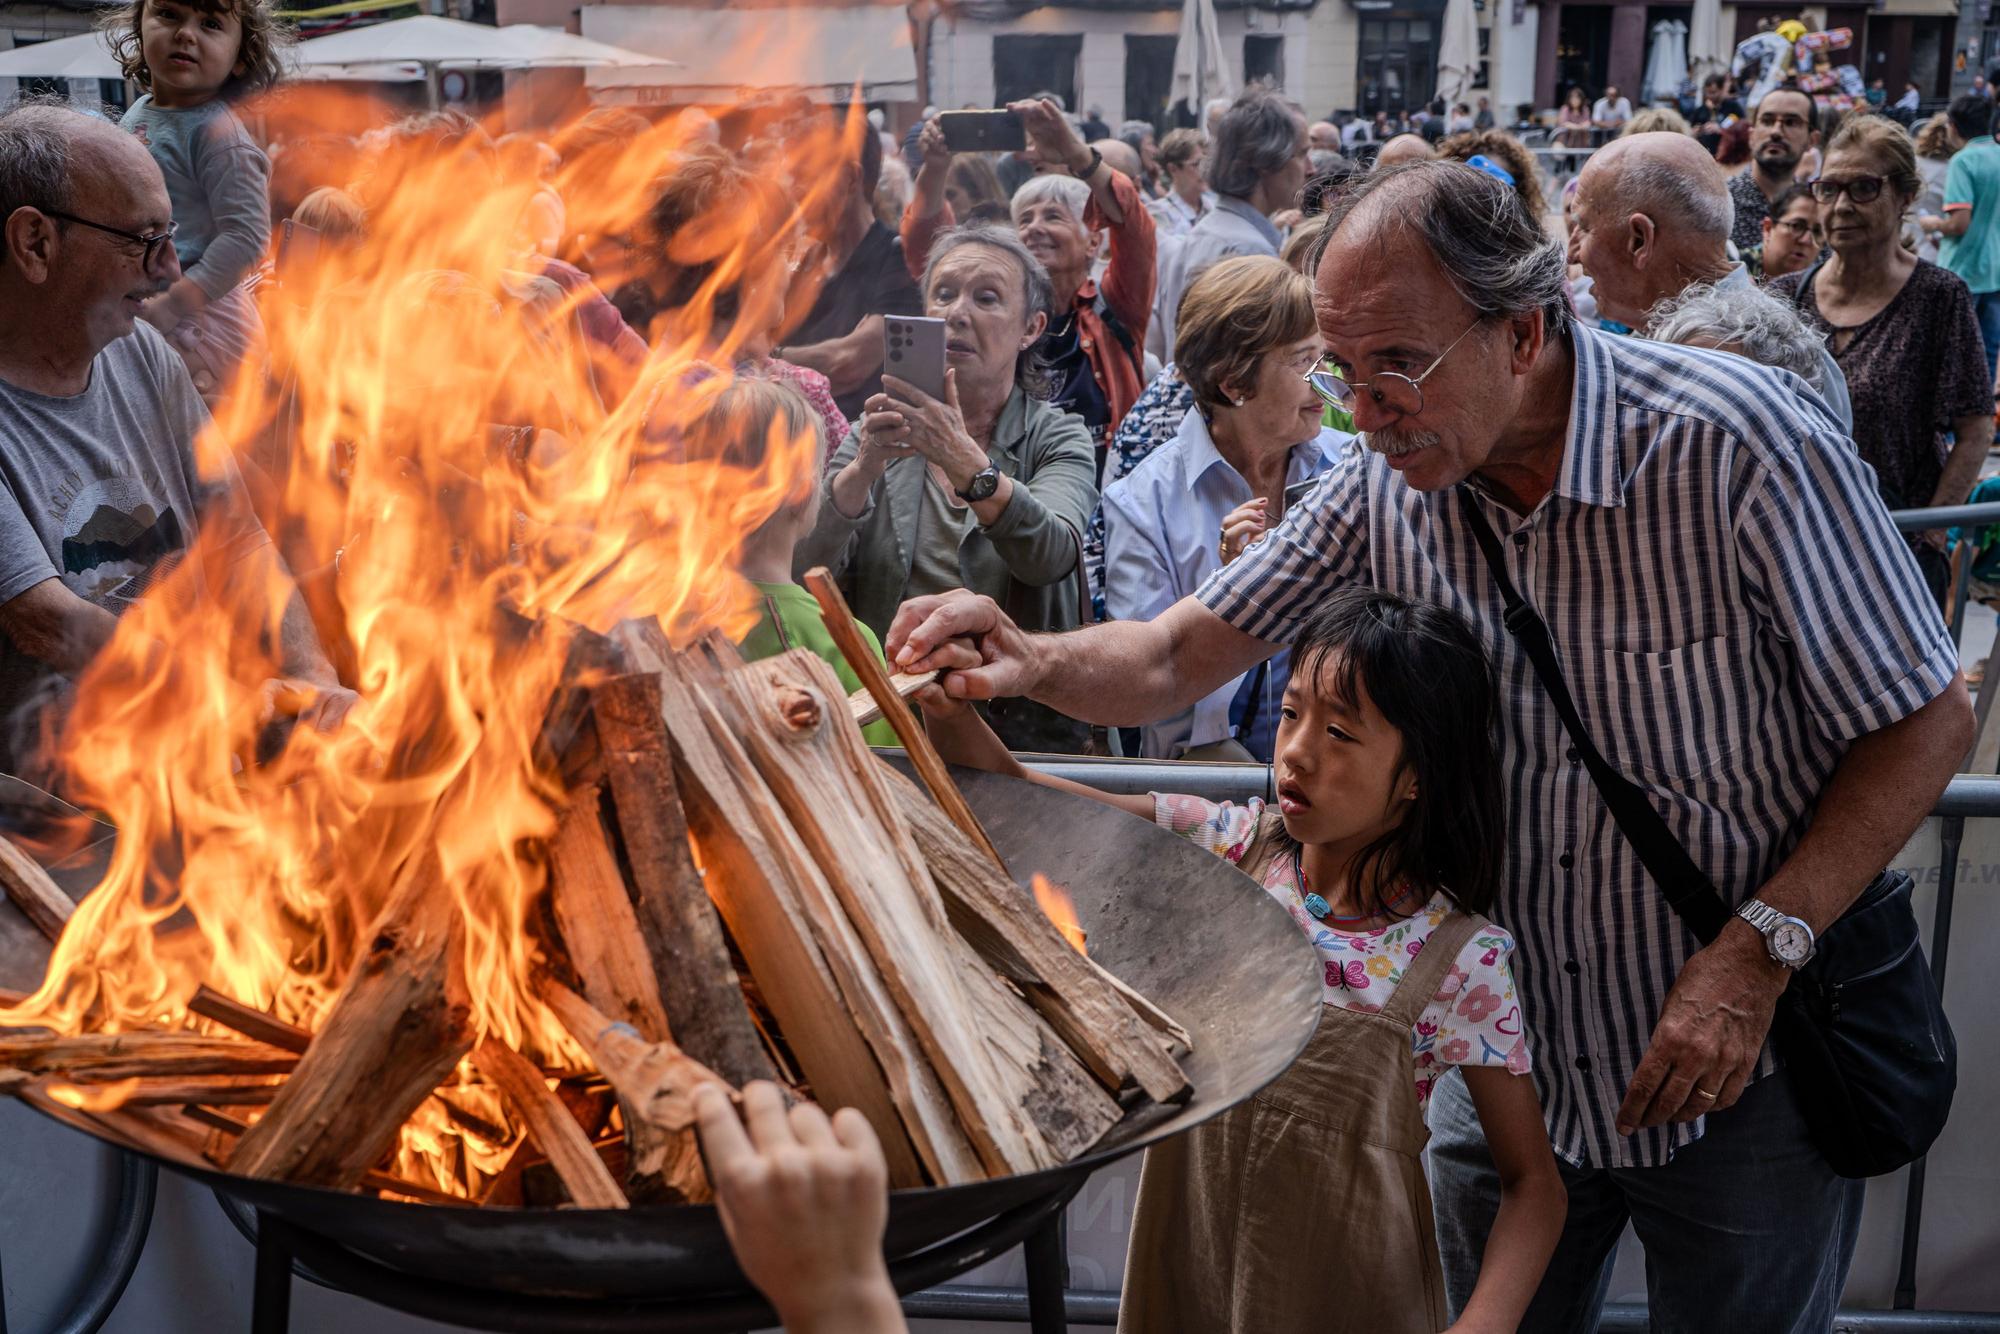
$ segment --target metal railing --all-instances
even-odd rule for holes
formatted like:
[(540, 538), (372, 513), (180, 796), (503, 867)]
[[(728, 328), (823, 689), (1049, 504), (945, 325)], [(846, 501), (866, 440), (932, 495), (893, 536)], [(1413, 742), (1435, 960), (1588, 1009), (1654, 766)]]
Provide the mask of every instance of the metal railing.
[[(2000, 523), (2000, 503), (1934, 507), (1891, 511), (1891, 518), (1898, 530), (1907, 534), (1957, 528), (1976, 530), (1985, 526)], [(1971, 571), (1981, 552), (1973, 535), (1968, 535), (1963, 551), (1955, 561), (1951, 605), (1950, 630), (1955, 643), (1961, 637), (1969, 596)]]
[[(1036, 757), (1028, 761), (1040, 771), (1118, 793), (1141, 794), (1152, 791), (1188, 793), (1219, 801), (1272, 796), (1272, 771), (1269, 765), (1052, 757)], [(1867, 1334), (1890, 1331), (1923, 1331), (1927, 1334), (2000, 1334), (2000, 1312), (1915, 1311), (1917, 1263), (1920, 1251), (1926, 1160), (1918, 1160), (1908, 1172), (1897, 1278), (1890, 1311), (1843, 1309), (1836, 1313), (1834, 1331)], [(1949, 952), (1959, 855), (1967, 818), (2000, 818), (2000, 775), (1960, 774), (1952, 779), (1931, 813), (1941, 821), (1937, 894), (1927, 947), (1933, 973), (1942, 994)], [(947, 1285), (904, 1299), (905, 1312), (915, 1318), (1018, 1322), (1026, 1319), (1027, 1302), (1025, 1290), (965, 1285)], [(1898, 527), (1908, 531), (2000, 521), (2000, 504), (1898, 513)], [(1068, 1322), (1086, 1327), (1117, 1324), (1118, 1293), (1101, 1291), (1067, 1291), (1064, 1295)], [(1605, 1307), (1598, 1329), (1604, 1334), (1636, 1334), (1649, 1328), (1644, 1304), (1615, 1304)]]

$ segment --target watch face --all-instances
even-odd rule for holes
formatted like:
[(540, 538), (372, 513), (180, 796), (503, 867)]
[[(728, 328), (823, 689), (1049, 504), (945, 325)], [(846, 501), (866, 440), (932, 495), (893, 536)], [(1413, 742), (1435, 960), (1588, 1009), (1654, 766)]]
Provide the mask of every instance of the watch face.
[(997, 491), (998, 481), (997, 473), (991, 470), (986, 470), (974, 476), (969, 482), (966, 494), (976, 501), (988, 499)]
[(1790, 921), (1779, 922), (1770, 934), (1769, 939), (1772, 953), (1782, 962), (1791, 965), (1803, 963), (1812, 953), (1812, 939), (1809, 930), (1801, 924)]

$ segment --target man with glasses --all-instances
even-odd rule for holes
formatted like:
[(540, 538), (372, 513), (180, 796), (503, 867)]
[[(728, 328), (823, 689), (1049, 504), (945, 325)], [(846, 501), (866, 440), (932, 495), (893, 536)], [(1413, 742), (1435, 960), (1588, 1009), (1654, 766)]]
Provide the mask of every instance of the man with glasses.
[[(110, 638), (120, 613), (185, 556), (200, 530), (213, 529), (202, 576), (264, 578), (276, 551), (250, 511), (232, 469), (221, 479), (198, 474), (192, 444), (208, 418), (182, 360), (139, 313), (179, 276), (168, 196), (158, 167), (140, 143), (108, 123), (57, 105), (31, 104), (0, 114), (0, 381), (0, 733), (0, 771), (40, 775), (47, 760), (41, 745), (73, 680)], [(284, 680), (265, 683), (267, 697), (300, 701), (300, 718), (331, 730), (353, 703), (320, 649), (302, 600), (291, 597), (281, 630)]]
[(2000, 149), (1990, 131), (1994, 104), (1984, 95), (1968, 94), (1954, 99), (1947, 111), (1954, 151), (1947, 169), (1942, 218), (1926, 217), (1921, 225), (1941, 235), (1938, 263), (1964, 280), (1972, 295), (1986, 354), (1989, 380), (2000, 365)]
[[(1331, 354), (1312, 382), (1355, 416), (1362, 442), (1262, 540), (1156, 619), (1027, 636), (990, 600), (962, 592), (912, 600), (891, 625), (887, 652), (903, 671), (946, 667), (945, 689), (962, 698), (1027, 695), (1075, 717), (1128, 726), (1171, 715), (1278, 650), (1328, 590), (1358, 581), (1449, 606), (1473, 622), (1497, 668), (1509, 843), (1494, 919), (1515, 935), (1528, 1045), (1569, 1204), (1563, 1235), (1522, 1328), (1580, 1334), (1596, 1328), (1619, 1236), (1630, 1221), (1644, 1245), (1656, 1329), (1802, 1331), (1829, 1328), (1860, 1223), (1861, 1183), (1837, 1177), (1810, 1141), (1789, 1076), (1761, 1054), (1788, 971), (1749, 917), (1734, 917), (1710, 947), (1698, 947), (1618, 832), (1524, 653), (1505, 627), (1505, 608), (1474, 521), (1495, 533), (1491, 559), (1550, 626), (1562, 673), (1595, 746), (1667, 811), (1696, 863), (1755, 918), (1754, 899), (1818, 932), (1832, 923), (1917, 829), (1972, 741), (1972, 717), (1953, 643), (1849, 438), (1794, 378), (1727, 354), (1610, 335), (1573, 323), (1562, 252), (1503, 183), (1463, 164), (1436, 162), (1369, 177), (1331, 206), (1314, 305)], [(1430, 1171), (1450, 1299), (1462, 1309), (1499, 1203), (1499, 1184), (1462, 1081), (1444, 1080), (1432, 1097)], [(1301, 1255), (1340, 1244), (1337, 1235), (1300, 1236)]]
[(1727, 188), (1736, 212), (1730, 238), (1740, 251), (1760, 243), (1762, 221), (1769, 216), (1772, 203), (1794, 184), (1794, 174), (1807, 151), (1819, 144), (1816, 106), (1811, 96), (1790, 85), (1769, 91), (1753, 110), (1750, 143), (1753, 166), (1730, 180)]
[[(1755, 285), (1744, 263), (1729, 259), (1726, 246), (1730, 225), (1729, 193), (1720, 168), (1698, 143), (1686, 135), (1665, 131), (1626, 136), (1597, 151), (1579, 174), (1569, 239), (1569, 258), (1589, 275), (1599, 310), (1608, 317), (1643, 333), (1653, 308), (1701, 282), (1724, 288)], [(1822, 346), (1816, 388), (1846, 433), (1854, 429), (1847, 381), (1831, 351)]]

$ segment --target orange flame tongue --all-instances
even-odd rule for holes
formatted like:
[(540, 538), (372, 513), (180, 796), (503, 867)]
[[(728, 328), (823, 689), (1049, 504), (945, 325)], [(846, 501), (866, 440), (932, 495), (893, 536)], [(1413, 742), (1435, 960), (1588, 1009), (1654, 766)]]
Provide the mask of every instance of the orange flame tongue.
[(1037, 872), (1032, 879), (1032, 891), (1039, 907), (1078, 954), (1088, 955), (1087, 935), (1078, 918), (1072, 898), (1065, 890), (1053, 884)]
[[(261, 299), (271, 369), (245, 367), (196, 449), (203, 476), (222, 495), (254, 495), (260, 528), (240, 505), (205, 510), (187, 557), (131, 610), (78, 688), (60, 756), (69, 797), (119, 828), (114, 860), (64, 932), (36, 995), (0, 1010), (0, 1024), (106, 1031), (179, 1026), (201, 983), (316, 1032), (400, 866), (416, 846), (435, 845), (463, 925), (473, 1029), (557, 1065), (577, 1052), (532, 990), (546, 845), (563, 797), (535, 751), (551, 696), (564, 681), (567, 622), (606, 632), (622, 618), (657, 616), (677, 644), (713, 629), (739, 636), (754, 623), (755, 592), (737, 572), (748, 535), (817, 486), (815, 435), (775, 441), (757, 465), (687, 457), (688, 427), (724, 392), (744, 344), (771, 331), (714, 322), (721, 284), (769, 297), (786, 289), (796, 230), (846, 205), (835, 162), (852, 160), (866, 123), (820, 118), (802, 129), (751, 106), (746, 156), (792, 189), (800, 216), (765, 230), (730, 213), (693, 228), (717, 274), (660, 331), (629, 395), (610, 393), (573, 298), (545, 278), (518, 225), (543, 180), (450, 128), (372, 141), (352, 187), (367, 208), (364, 236), (305, 248), (310, 274)], [(666, 124), (606, 153), (578, 154), (558, 183), (579, 236), (630, 236), (634, 264), (670, 265), (644, 221), (680, 145)], [(338, 732), (300, 725), (276, 745), (265, 727), (272, 703), (293, 695), (277, 650), (294, 584), (341, 676), (362, 698)], [(405, 1136), (400, 1171), (506, 1147), (468, 1141), (435, 1098)], [(53, 1095), (97, 1106), (119, 1092), (94, 1088)], [(467, 1104), (483, 1095), (468, 1073), (452, 1093)], [(313, 89), (291, 89), (295, 112), (311, 110)], [(813, 291), (793, 290), (794, 316), (810, 308)]]

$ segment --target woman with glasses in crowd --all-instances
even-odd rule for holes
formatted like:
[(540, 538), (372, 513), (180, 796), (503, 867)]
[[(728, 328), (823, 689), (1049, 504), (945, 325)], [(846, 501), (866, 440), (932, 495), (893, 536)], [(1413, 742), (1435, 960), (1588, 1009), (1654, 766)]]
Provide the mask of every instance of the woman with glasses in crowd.
[[(1992, 441), (1994, 400), (1970, 293), (1958, 276), (1911, 253), (1901, 243), (1904, 218), (1922, 187), (1909, 134), (1884, 117), (1865, 115), (1848, 120), (1828, 145), (1821, 177), (1811, 185), (1830, 257), (1770, 285), (1823, 334), (1850, 387), (1857, 449), (1872, 468), (1883, 500), (1890, 509), (1961, 504), (1967, 499)], [(1933, 591), (1941, 596), (1949, 572), (1941, 533), (1915, 536), (1912, 541)]]
[(1742, 258), (1751, 276), (1759, 281), (1767, 281), (1805, 270), (1818, 258), (1824, 242), (1819, 223), (1819, 206), (1808, 184), (1794, 184), (1772, 203), (1770, 215), (1760, 222), (1762, 243), (1742, 251)]
[[(1323, 398), (1306, 379), (1325, 354), (1313, 311), (1311, 281), (1277, 258), (1247, 255), (1217, 263), (1192, 285), (1178, 309), (1178, 371), (1194, 397), (1173, 438), (1104, 492), (1102, 506), (1106, 548), (1105, 613), (1115, 619), (1150, 620), (1193, 591), (1211, 574), (1265, 534), (1284, 514), (1291, 488), (1309, 483), (1338, 462), (1354, 436), (1322, 426)], [(1216, 691), (1187, 711), (1141, 729), (1141, 754), (1149, 758), (1269, 761), (1289, 666), (1282, 654)]]

